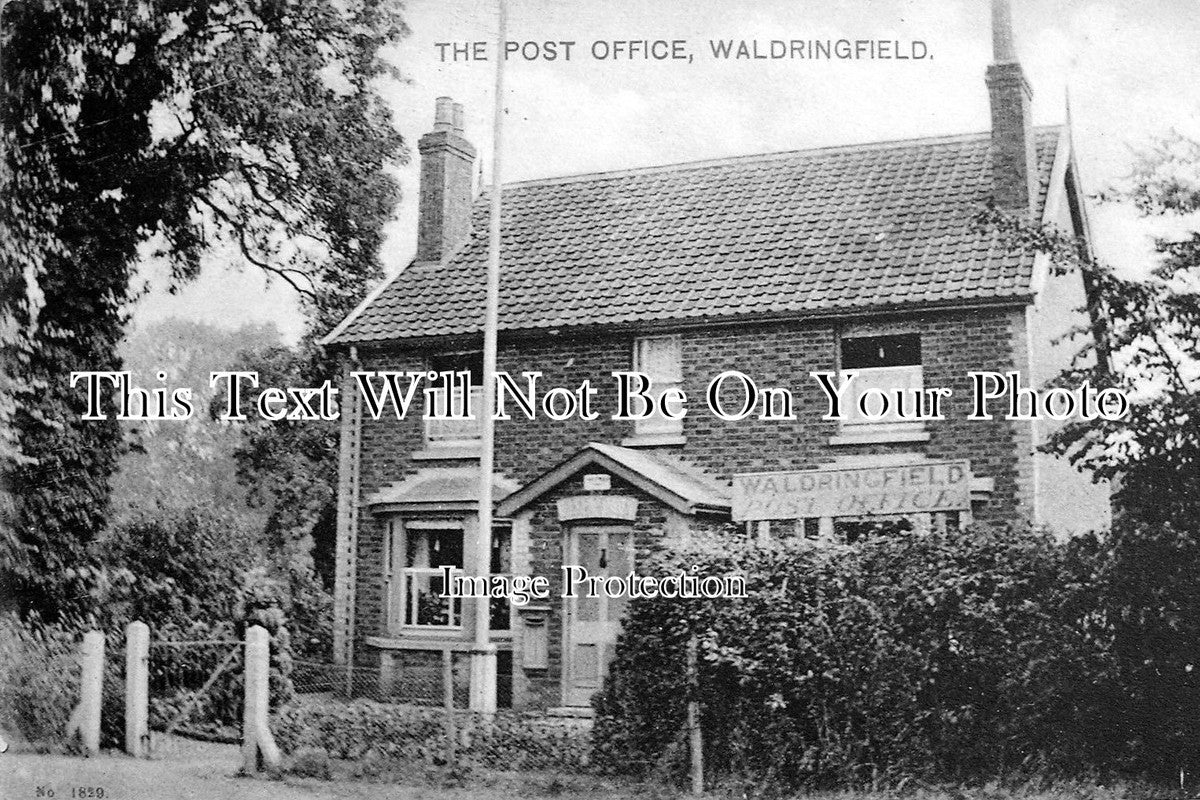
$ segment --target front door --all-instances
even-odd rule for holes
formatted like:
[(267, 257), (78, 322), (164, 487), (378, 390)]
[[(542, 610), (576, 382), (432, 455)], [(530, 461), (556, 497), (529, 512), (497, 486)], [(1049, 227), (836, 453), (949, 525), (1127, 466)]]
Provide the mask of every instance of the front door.
[[(623, 597), (608, 597), (601, 590), (596, 597), (587, 597), (583, 591), (577, 591), (577, 596), (566, 598), (566, 661), (564, 701), (567, 706), (588, 706), (592, 695), (601, 688), (625, 611), (627, 599)], [(633, 546), (631, 530), (616, 526), (577, 526), (568, 535), (566, 564), (575, 564), (585, 568), (590, 576), (627, 575), (633, 570)]]

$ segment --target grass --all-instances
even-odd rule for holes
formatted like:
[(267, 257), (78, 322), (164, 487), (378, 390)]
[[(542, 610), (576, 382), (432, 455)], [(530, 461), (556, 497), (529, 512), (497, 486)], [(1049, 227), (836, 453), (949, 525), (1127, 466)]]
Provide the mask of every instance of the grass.
[[(678, 788), (597, 775), (554, 772), (509, 772), (479, 769), (448, 769), (368, 757), (351, 762), (328, 758), (322, 753), (314, 751), (293, 756), (285, 770), (285, 776), (317, 779), (335, 784), (379, 783), (429, 789), (447, 797), (478, 798), (608, 798), (615, 800), (664, 800), (690, 796)], [(731, 800), (802, 797), (806, 800), (1195, 800), (1200, 794), (1132, 781), (1058, 780), (1037, 777), (1023, 780), (995, 781), (977, 785), (928, 785), (911, 781), (897, 788), (822, 790), (796, 795), (779, 795), (764, 792), (750, 784), (729, 782), (707, 789), (704, 797)]]
[[(58, 797), (68, 796), (71, 786), (100, 786), (107, 796), (133, 800), (183, 797), (234, 800), (373, 800), (385, 796), (392, 800), (545, 800), (549, 798), (580, 798), (584, 800), (673, 800), (687, 796), (674, 788), (643, 784), (595, 775), (554, 772), (508, 772), (492, 770), (449, 770), (367, 758), (351, 761), (318, 758), (315, 754), (290, 760), (289, 769), (275, 779), (238, 777), (241, 761), (237, 746), (198, 742), (169, 737), (150, 760), (137, 760), (113, 753), (86, 759), (59, 754), (0, 753), (0, 798), (34, 797), (39, 787), (54, 787)], [(1196, 798), (1196, 793), (1132, 782), (1107, 782), (1099, 780), (1057, 781), (1035, 779), (1022, 781), (994, 782), (976, 786), (907, 784), (900, 789), (819, 791), (801, 795), (806, 800), (1180, 800)], [(755, 800), (763, 796), (754, 787), (731, 784), (710, 788), (705, 797), (709, 800)]]

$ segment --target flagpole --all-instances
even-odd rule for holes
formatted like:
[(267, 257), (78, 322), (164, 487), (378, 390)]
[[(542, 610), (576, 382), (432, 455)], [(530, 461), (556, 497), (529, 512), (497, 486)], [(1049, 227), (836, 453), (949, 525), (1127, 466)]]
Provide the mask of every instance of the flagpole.
[[(494, 421), (491, 414), (495, 404), (495, 385), (500, 265), (502, 177), (502, 136), (504, 112), (504, 76), (506, 29), (506, 0), (498, 0), (498, 24), (494, 100), (489, 239), (483, 342), (483, 403), (481, 425), (481, 441), (477, 544), (475, 559), (476, 573), (485, 576), (490, 573), (493, 509)], [(470, 709), (490, 715), (496, 711), (496, 650), (490, 639), (490, 601), (486, 598), (478, 598), (474, 602), (474, 644), (471, 659)]]

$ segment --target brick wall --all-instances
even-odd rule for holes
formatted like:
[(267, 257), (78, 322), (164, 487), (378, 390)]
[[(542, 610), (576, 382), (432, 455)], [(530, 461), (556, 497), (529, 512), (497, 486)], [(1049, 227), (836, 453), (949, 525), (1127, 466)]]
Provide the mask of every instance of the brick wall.
[[(823, 420), (824, 395), (808, 374), (811, 370), (835, 369), (839, 324), (832, 322), (763, 324), (682, 332), (683, 384), (692, 410), (683, 422), (686, 444), (666, 449), (726, 480), (736, 472), (812, 468), (852, 454), (903, 453), (939, 459), (970, 459), (974, 475), (993, 478), (996, 489), (988, 502), (975, 510), (978, 520), (1007, 521), (1017, 516), (1027, 501), (1031, 439), (1012, 422), (967, 420), (970, 392), (967, 371), (1027, 369), (1023, 308), (931, 313), (899, 319), (907, 328), (921, 332), (925, 386), (950, 386), (955, 394), (944, 407), (948, 420), (928, 423), (929, 442), (876, 445), (831, 446), (837, 423)], [(633, 334), (594, 335), (586, 338), (558, 334), (535, 341), (502, 342), (497, 367), (514, 375), (528, 369), (543, 372), (542, 387), (574, 387), (587, 378), (598, 390), (594, 407), (601, 417), (593, 422), (514, 419), (496, 422), (496, 468), (505, 475), (523, 484), (568, 457), (589, 441), (616, 443), (633, 434), (633, 423), (609, 420), (616, 403), (611, 371), (631, 368)], [(361, 456), (361, 495), (366, 496), (432, 462), (414, 462), (410, 454), (423, 448), (423, 420), (364, 419)], [(709, 413), (703, 401), (708, 380), (725, 369), (737, 369), (753, 377), (760, 387), (779, 385), (792, 389), (799, 420), (783, 422), (721, 421)], [(379, 633), (383, 613), (380, 570), (382, 525), (364, 511), (360, 520), (357, 639)], [(392, 351), (361, 351), (363, 369), (422, 369), (420, 353)]]

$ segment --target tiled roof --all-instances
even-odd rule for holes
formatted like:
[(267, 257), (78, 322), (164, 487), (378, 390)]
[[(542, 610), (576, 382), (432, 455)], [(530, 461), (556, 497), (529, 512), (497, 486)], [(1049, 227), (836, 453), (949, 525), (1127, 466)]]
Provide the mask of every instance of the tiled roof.
[[(989, 133), (780, 153), (508, 184), (503, 197), (503, 266), (499, 323), (504, 331), (590, 326), (635, 326), (736, 318), (804, 316), (916, 305), (975, 303), (1017, 300), (1031, 295), (1032, 258), (1005, 251), (994, 236), (974, 231), (971, 218), (991, 194)], [(486, 196), (477, 200), (472, 236), (446, 264), (415, 263), (395, 277), (330, 339), (348, 343), (476, 333), (482, 329), (487, 243)], [(1037, 129), (1036, 139), (1043, 203), (1059, 133), (1056, 127)]]
[[(416, 474), (384, 486), (366, 498), (366, 506), (378, 510), (414, 509), (424, 507), (451, 508), (477, 504), (481, 470), (477, 467), (432, 467), (418, 470)], [(518, 484), (502, 475), (494, 474), (493, 483), (493, 496), (500, 501), (518, 488)]]

